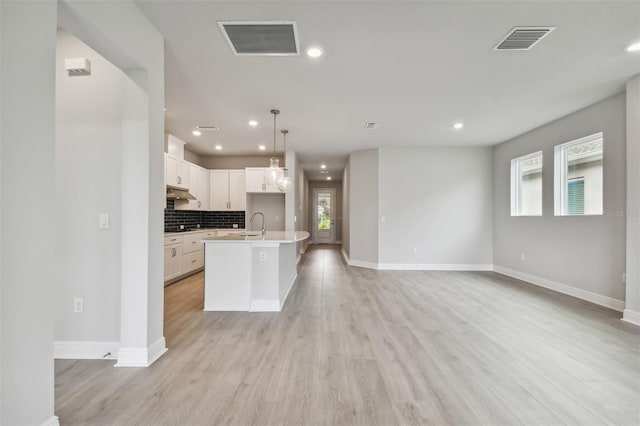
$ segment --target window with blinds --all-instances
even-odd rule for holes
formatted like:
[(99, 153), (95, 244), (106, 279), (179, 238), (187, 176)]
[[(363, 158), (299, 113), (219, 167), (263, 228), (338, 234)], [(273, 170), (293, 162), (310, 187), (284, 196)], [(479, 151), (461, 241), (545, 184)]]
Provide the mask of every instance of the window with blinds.
[(584, 214), (584, 178), (573, 178), (568, 181), (567, 199), (568, 207), (568, 214), (573, 215), (580, 215)]
[(603, 215), (603, 162), (604, 142), (603, 133), (601, 132), (556, 146), (554, 150), (554, 211), (556, 216), (573, 215)]

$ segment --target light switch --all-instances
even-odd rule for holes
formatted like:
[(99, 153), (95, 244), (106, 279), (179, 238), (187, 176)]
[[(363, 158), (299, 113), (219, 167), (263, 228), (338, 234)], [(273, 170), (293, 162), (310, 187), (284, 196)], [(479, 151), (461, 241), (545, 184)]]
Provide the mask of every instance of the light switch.
[(99, 216), (99, 229), (109, 229), (110, 222), (110, 218), (108, 213), (101, 213)]

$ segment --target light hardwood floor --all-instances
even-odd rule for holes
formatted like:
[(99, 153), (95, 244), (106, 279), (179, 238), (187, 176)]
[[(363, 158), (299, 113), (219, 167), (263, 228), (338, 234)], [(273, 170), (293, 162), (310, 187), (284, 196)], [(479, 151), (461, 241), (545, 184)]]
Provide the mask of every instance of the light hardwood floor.
[(166, 288), (165, 329), (169, 352), (147, 369), (113, 368), (113, 361), (56, 361), (56, 410), (62, 425), (201, 425), (222, 424), (245, 425), (361, 425), (426, 424), (449, 425), (568, 425), (640, 424), (640, 328), (619, 321), (619, 313), (492, 273), (451, 272), (377, 271), (345, 266), (337, 247), (312, 246), (299, 264), (299, 277), (282, 313), (203, 313), (203, 274), (193, 276)]

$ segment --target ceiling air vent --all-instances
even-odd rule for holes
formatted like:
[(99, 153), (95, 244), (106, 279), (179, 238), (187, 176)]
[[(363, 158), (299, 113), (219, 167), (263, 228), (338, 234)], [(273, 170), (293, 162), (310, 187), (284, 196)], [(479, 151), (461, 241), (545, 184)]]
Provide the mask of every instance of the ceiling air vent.
[(199, 130), (206, 131), (219, 131), (219, 127), (212, 125), (208, 125), (210, 126), (196, 126)]
[(536, 44), (552, 31), (556, 28), (554, 27), (516, 27), (511, 30), (511, 32), (495, 46), (493, 50), (529, 50)]
[(378, 123), (376, 122), (367, 122), (364, 127), (367, 129), (374, 129), (378, 127)]
[(244, 22), (217, 22), (231, 48), (234, 55), (241, 56), (294, 56), (299, 55), (297, 29), (295, 21), (272, 21)]

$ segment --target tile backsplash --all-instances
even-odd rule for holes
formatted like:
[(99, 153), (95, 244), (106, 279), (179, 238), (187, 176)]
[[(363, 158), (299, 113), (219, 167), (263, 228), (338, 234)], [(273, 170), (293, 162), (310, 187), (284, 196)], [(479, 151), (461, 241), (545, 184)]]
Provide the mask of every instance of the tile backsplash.
[(239, 229), (245, 228), (245, 211), (228, 211), (216, 212), (192, 211), (174, 210), (174, 200), (168, 199), (165, 211), (164, 224), (165, 232), (169, 232), (178, 231), (183, 224), (185, 228), (196, 228), (198, 224), (204, 228), (233, 228), (233, 224), (237, 224)]

